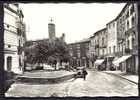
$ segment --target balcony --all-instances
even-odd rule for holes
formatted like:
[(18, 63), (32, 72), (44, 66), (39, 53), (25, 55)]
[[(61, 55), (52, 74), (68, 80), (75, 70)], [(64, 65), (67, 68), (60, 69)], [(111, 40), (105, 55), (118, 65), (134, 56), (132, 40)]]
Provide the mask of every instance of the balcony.
[(133, 27), (129, 29), (125, 32), (125, 36), (129, 36), (130, 33), (135, 33), (136, 29), (135, 30), (136, 26), (131, 26)]
[(104, 45), (100, 45), (102, 46), (99, 46), (99, 48), (106, 48), (108, 46)]
[(12, 12), (16, 14), (19, 14), (17, 13), (18, 7), (12, 4), (4, 4), (4, 7), (8, 9)]
[(99, 44), (95, 44), (95, 48), (99, 48)]

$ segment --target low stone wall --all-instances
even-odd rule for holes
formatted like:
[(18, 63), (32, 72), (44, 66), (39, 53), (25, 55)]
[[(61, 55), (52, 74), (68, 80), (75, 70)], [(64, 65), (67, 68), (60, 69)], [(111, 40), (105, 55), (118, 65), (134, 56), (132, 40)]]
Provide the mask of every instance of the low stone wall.
[(51, 78), (36, 78), (32, 77), (20, 76), (16, 79), (16, 82), (21, 82), (35, 84), (49, 84), (56, 83), (68, 80), (74, 78), (75, 74), (73, 74), (75, 73), (71, 74), (59, 77)]

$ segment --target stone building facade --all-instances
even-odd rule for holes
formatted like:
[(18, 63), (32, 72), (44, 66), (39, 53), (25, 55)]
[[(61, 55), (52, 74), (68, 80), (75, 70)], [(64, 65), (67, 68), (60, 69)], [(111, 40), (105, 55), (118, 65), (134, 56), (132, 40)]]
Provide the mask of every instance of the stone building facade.
[(127, 72), (133, 73), (137, 74), (138, 70), (138, 32), (137, 27), (138, 17), (137, 19), (138, 15), (137, 4), (135, 3), (127, 3), (120, 13), (116, 18), (117, 22), (117, 37), (118, 53), (118, 57), (122, 57), (125, 56), (130, 55), (130, 57), (126, 59), (121, 63), (119, 64), (120, 68), (120, 70)]
[(9, 4), (5, 3), (4, 6), (4, 49), (5, 47), (4, 51), (5, 61), (4, 65), (5, 70), (14, 72), (15, 73), (22, 73), (24, 68), (24, 54), (23, 47), (26, 40), (25, 23), (23, 21), (24, 16), (23, 15), (22, 10), (20, 9), (18, 4)]
[(116, 20), (112, 20), (111, 22), (107, 23), (106, 28), (107, 26), (107, 37), (108, 35), (107, 42), (107, 52), (108, 56), (115, 56), (115, 54), (117, 51), (117, 24)]
[[(138, 73), (138, 4), (136, 3), (127, 3), (115, 19), (106, 24), (106, 33), (105, 31), (107, 38), (106, 36), (107, 41), (104, 43), (108, 43), (106, 45), (107, 49), (106, 47), (107, 54), (102, 57), (103, 51), (104, 49), (101, 48), (103, 42), (102, 39), (105, 35), (101, 34), (102, 33), (101, 31), (103, 30), (100, 30), (94, 33), (94, 35), (90, 37), (90, 45), (89, 50), (90, 58), (92, 59), (90, 65), (91, 66), (95, 65), (95, 63), (101, 63), (104, 61), (101, 58), (104, 58), (107, 63), (107, 67), (106, 70), (112, 70), (113, 67), (113, 70), (119, 70), (123, 71), (127, 73), (131, 73), (136, 74)], [(97, 59), (101, 59), (100, 61)], [(94, 61), (97, 60), (99, 61)]]
[[(106, 24), (107, 32), (107, 38), (108, 36), (107, 41), (107, 57), (106, 55), (107, 63), (107, 70), (108, 70), (112, 69), (110, 68), (114, 66), (113, 65), (112, 62), (116, 55), (117, 51), (117, 23), (116, 19), (113, 19), (113, 20)], [(117, 68), (118, 67), (114, 68), (117, 69)]]
[(100, 58), (104, 58), (106, 56), (107, 52), (107, 31), (105, 27), (104, 29), (100, 30), (98, 34), (99, 34), (99, 56)]
[(70, 56), (71, 56), (70, 63), (69, 62), (70, 66), (77, 68), (75, 67), (89, 67), (89, 41), (90, 43), (89, 39), (85, 39), (87, 40), (78, 41), (80, 42), (72, 43), (68, 44)]
[(96, 60), (97, 56), (95, 54), (95, 35), (94, 35), (90, 37), (89, 50), (89, 64), (90, 68), (93, 68), (95, 60)]
[(118, 55), (119, 57), (123, 55), (124, 54), (125, 42), (125, 33), (124, 35), (126, 27), (125, 26), (125, 20), (127, 16), (128, 12), (126, 12), (126, 4), (125, 6), (116, 18), (117, 24), (117, 39), (118, 51)]
[(132, 55), (132, 57), (127, 60), (126, 63), (126, 71), (128, 72), (137, 74), (138, 72), (138, 37), (137, 24), (138, 20), (137, 16), (138, 16), (137, 8), (137, 4), (128, 4), (127, 7), (129, 14), (128, 16), (125, 20), (125, 26), (126, 24), (125, 28), (126, 26), (125, 35), (125, 46), (126, 44), (125, 49), (125, 55)]
[(94, 37), (95, 49), (95, 56), (99, 57), (99, 36), (98, 32), (100, 31), (98, 31), (94, 33)]
[[(107, 29), (105, 28), (102, 29), (94, 33), (94, 35), (90, 37), (90, 45), (89, 49), (90, 55), (90, 64), (91, 68), (97, 69), (97, 66), (95, 66), (95, 63), (99, 61), (101, 59), (105, 59), (105, 58), (107, 54)], [(104, 63), (104, 67), (106, 67), (106, 63)]]

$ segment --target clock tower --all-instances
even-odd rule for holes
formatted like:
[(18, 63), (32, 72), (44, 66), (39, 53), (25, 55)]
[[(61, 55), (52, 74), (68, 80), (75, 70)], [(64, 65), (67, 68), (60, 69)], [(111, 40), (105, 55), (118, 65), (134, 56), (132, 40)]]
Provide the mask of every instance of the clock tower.
[(48, 28), (49, 38), (50, 40), (54, 40), (56, 38), (55, 35), (55, 24), (51, 21), (53, 21), (51, 18), (49, 25), (48, 23)]

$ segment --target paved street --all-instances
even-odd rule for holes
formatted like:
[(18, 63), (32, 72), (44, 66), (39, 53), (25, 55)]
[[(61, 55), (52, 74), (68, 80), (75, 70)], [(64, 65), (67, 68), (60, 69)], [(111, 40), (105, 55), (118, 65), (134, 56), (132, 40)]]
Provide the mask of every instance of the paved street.
[(72, 79), (61, 83), (53, 84), (37, 84), (19, 83), (14, 83), (6, 94), (6, 96), (29, 96), (27, 97), (32, 96), (34, 97), (39, 96), (43, 97), (54, 96), (61, 96), (59, 97), (68, 96), (77, 96), (75, 97), (84, 96), (122, 96), (138, 96), (138, 86), (135, 84), (119, 77), (113, 76), (112, 75), (101, 72), (92, 71), (88, 71), (87, 80), (85, 81), (81, 78), (76, 79)]
[(130, 82), (124, 79), (110, 75), (105, 73), (99, 72), (93, 72), (89, 71), (89, 73), (87, 77), (87, 80), (85, 81), (81, 79), (78, 79), (73, 82), (69, 87), (69, 95), (72, 96), (137, 96), (138, 94), (138, 87), (137, 85)]

